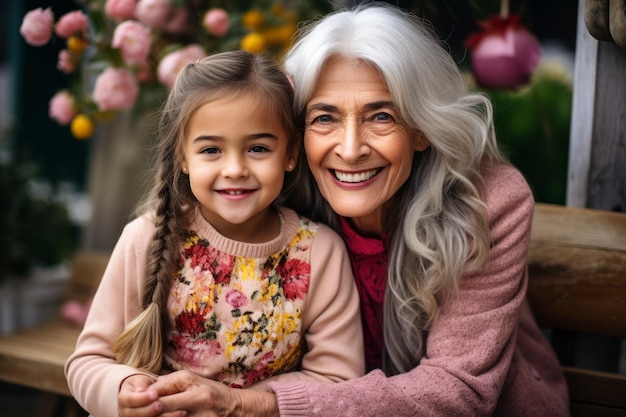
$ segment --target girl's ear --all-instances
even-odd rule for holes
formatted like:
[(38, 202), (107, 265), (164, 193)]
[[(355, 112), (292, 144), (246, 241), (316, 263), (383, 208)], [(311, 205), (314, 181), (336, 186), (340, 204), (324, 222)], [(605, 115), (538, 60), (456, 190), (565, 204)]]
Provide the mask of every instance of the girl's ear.
[(184, 160), (181, 165), (181, 169), (184, 174), (188, 174), (188, 169), (187, 164)]
[(416, 151), (421, 152), (425, 150), (430, 146), (430, 142), (426, 139), (425, 135), (420, 131), (417, 131), (414, 138), (415, 142), (414, 146), (415, 150)]
[(293, 149), (288, 155), (285, 164), (285, 171), (288, 172), (292, 172), (295, 168), (297, 163), (298, 157), (298, 149)]
[(296, 160), (292, 157), (288, 157), (285, 166), (285, 171), (288, 172), (292, 172), (295, 168)]

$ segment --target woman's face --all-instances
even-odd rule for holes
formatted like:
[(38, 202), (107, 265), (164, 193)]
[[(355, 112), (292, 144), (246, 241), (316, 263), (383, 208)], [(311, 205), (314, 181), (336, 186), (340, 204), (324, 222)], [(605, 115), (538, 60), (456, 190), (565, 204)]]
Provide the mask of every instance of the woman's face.
[(380, 235), (383, 230), (383, 207), (409, 178), (414, 152), (428, 147), (428, 143), (419, 133), (408, 128), (403, 124), (397, 107), (382, 76), (373, 65), (360, 61), (353, 61), (338, 57), (332, 57), (323, 68), (312, 96), (306, 108), (304, 144), (309, 165), (322, 194), (337, 214), (349, 217), (361, 232)]

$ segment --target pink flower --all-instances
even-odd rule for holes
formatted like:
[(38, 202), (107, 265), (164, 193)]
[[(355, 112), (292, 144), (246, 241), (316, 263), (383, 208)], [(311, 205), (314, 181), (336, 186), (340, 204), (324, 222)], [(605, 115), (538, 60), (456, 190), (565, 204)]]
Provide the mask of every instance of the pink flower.
[(165, 87), (170, 88), (172, 87), (179, 72), (184, 66), (206, 56), (200, 45), (192, 44), (180, 50), (171, 53), (165, 56), (161, 61), (157, 69), (157, 75), (158, 79)]
[(246, 296), (238, 290), (232, 289), (226, 294), (225, 298), (226, 302), (234, 308), (239, 308), (247, 304), (248, 301)]
[(74, 102), (74, 100), (67, 90), (62, 90), (53, 96), (49, 103), (49, 116), (59, 124), (62, 125), (68, 125), (77, 112)]
[(285, 297), (291, 300), (299, 299), (303, 299), (305, 294), (308, 293), (310, 278), (310, 264), (297, 259), (291, 259), (283, 264), (279, 264), (276, 268), (276, 273), (280, 276), (280, 280), (284, 293)]
[(115, 29), (111, 46), (120, 49), (124, 60), (127, 65), (139, 65), (145, 63), (150, 52), (151, 40), (149, 29), (139, 22), (132, 20), (128, 20), (119, 24)]
[(189, 13), (187, 7), (179, 7), (173, 11), (169, 19), (163, 28), (165, 32), (173, 34), (179, 34), (185, 31), (187, 27)]
[(134, 104), (138, 94), (139, 88), (136, 80), (130, 72), (123, 68), (115, 68), (109, 67), (96, 79), (93, 92), (93, 98), (97, 105), (99, 110), (119, 110), (130, 109)]
[(125, 20), (133, 18), (134, 16), (136, 4), (136, 0), (106, 0), (104, 8), (105, 14), (109, 17), (115, 20)]
[(59, 37), (63, 38), (67, 38), (77, 33), (85, 33), (88, 26), (88, 18), (86, 14), (79, 10), (74, 10), (76, 11), (69, 12), (60, 18), (55, 27), (55, 32)]
[(30, 46), (42, 46), (49, 42), (52, 37), (54, 16), (50, 8), (43, 9), (41, 8), (37, 8), (26, 13), (19, 30), (21, 35)]
[(172, 6), (170, 0), (139, 0), (135, 10), (135, 15), (137, 19), (149, 27), (154, 28), (162, 28), (166, 23), (172, 11)]
[(466, 45), (470, 48), (472, 55), (471, 63), (474, 76), (478, 84), (488, 88), (513, 89), (528, 82), (532, 73), (538, 64), (541, 56), (541, 49), (537, 40), (524, 26), (520, 24), (518, 15), (512, 15), (507, 18), (495, 16), (485, 21), (477, 22), (483, 31), (469, 37), (466, 41)]
[(228, 14), (225, 10), (217, 8), (213, 8), (208, 11), (205, 15), (202, 23), (206, 30), (211, 34), (217, 37), (221, 37), (225, 35), (228, 31), (230, 27), (230, 23)]
[(57, 69), (58, 69), (65, 74), (69, 74), (73, 73), (76, 69), (76, 63), (71, 53), (68, 50), (64, 49), (59, 52), (57, 65)]

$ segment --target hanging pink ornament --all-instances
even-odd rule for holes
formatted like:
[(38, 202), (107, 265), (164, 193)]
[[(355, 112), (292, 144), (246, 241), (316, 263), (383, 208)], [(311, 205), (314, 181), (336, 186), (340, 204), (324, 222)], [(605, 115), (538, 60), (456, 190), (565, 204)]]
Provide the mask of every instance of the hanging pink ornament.
[(519, 15), (511, 15), (506, 17), (494, 16), (478, 23), (482, 30), (466, 38), (466, 46), (470, 48), (472, 71), (477, 84), (483, 87), (498, 89), (514, 89), (528, 82), (532, 73), (537, 66), (541, 56), (541, 50), (538, 40), (520, 22)]

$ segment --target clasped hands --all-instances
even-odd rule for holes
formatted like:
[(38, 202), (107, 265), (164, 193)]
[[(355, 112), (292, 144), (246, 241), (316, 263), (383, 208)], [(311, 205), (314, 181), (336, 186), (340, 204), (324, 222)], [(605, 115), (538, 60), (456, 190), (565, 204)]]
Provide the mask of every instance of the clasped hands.
[(178, 371), (166, 375), (160, 376), (155, 380), (153, 377), (143, 374), (132, 375), (123, 381), (118, 394), (119, 417), (214, 417), (235, 416), (242, 403), (242, 393), (235, 389), (230, 388), (221, 383), (203, 378), (189, 371)]

